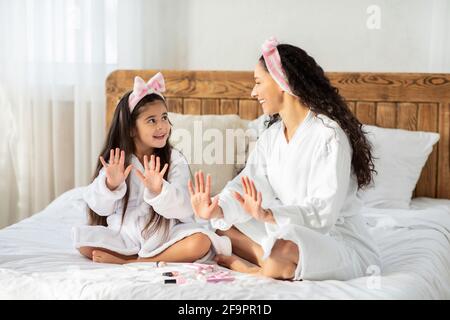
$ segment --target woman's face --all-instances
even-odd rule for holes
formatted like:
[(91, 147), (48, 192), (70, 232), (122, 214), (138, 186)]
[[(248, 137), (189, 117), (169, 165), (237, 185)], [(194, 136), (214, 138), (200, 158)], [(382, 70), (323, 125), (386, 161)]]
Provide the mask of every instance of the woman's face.
[(265, 70), (262, 64), (259, 61), (254, 70), (254, 75), (255, 85), (251, 93), (252, 97), (257, 99), (261, 106), (265, 115), (272, 115), (277, 113), (281, 110), (283, 98), (283, 91), (273, 79), (267, 70)]
[(135, 145), (145, 148), (160, 148), (164, 147), (168, 139), (171, 127), (168, 117), (166, 105), (161, 101), (156, 101), (142, 106), (143, 110), (139, 115), (136, 121), (136, 132), (134, 136)]

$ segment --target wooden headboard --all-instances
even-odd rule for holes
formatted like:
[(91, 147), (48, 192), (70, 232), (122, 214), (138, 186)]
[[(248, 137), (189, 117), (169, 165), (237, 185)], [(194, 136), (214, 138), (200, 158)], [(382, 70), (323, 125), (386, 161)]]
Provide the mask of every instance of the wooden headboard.
[[(362, 123), (391, 128), (399, 128), (417, 131), (430, 131), (440, 133), (440, 141), (434, 148), (421, 174), (414, 195), (450, 199), (450, 74), (383, 73), (326, 73), (334, 86), (338, 88), (340, 93), (347, 101), (350, 108)], [(167, 98), (169, 111), (188, 114), (236, 114), (245, 119), (255, 119), (262, 113), (259, 104), (249, 96), (253, 86), (253, 72), (219, 71), (183, 71), (161, 70), (165, 77), (167, 90), (165, 94)], [(144, 79), (148, 79), (155, 74), (157, 70), (118, 70), (110, 74), (106, 81), (107, 108), (106, 121), (108, 128), (118, 101), (122, 95), (132, 88), (134, 76), (138, 75)]]

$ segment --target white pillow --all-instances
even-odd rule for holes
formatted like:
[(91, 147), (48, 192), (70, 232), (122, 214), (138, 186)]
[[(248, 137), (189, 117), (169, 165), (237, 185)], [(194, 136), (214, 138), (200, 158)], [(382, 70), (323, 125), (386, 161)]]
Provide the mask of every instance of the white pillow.
[[(423, 167), (432, 151), (433, 146), (439, 139), (439, 134), (432, 132), (411, 131), (399, 129), (395, 129), (383, 128), (364, 124), (363, 129), (367, 133), (367, 137), (373, 148), (372, 153), (376, 159), (374, 159), (374, 163), (377, 174), (374, 174), (373, 184), (370, 186), (358, 191), (357, 196), (362, 200), (364, 205), (368, 207), (389, 208), (409, 208), (410, 203), (413, 191), (415, 188)], [(248, 127), (258, 130), (258, 137), (265, 128), (264, 123), (269, 117), (262, 115), (257, 119), (250, 122)]]
[(201, 170), (205, 173), (205, 178), (208, 173), (212, 176), (212, 186), (211, 195), (213, 196), (220, 192), (228, 181), (232, 180), (236, 176), (238, 172), (245, 164), (245, 159), (247, 144), (245, 137), (248, 121), (243, 120), (237, 115), (189, 115), (173, 113), (169, 113), (169, 118), (173, 126), (170, 142), (177, 149), (182, 152), (188, 161), (192, 176), (196, 171)]
[(377, 172), (373, 177), (373, 184), (363, 189), (359, 190), (357, 195), (363, 202), (365, 206), (383, 208), (409, 208), (410, 203), (413, 191), (415, 188), (423, 167), (432, 151), (433, 146), (439, 139), (439, 134), (432, 132), (411, 131), (399, 129), (382, 128), (364, 124), (363, 129), (373, 147), (374, 165)]

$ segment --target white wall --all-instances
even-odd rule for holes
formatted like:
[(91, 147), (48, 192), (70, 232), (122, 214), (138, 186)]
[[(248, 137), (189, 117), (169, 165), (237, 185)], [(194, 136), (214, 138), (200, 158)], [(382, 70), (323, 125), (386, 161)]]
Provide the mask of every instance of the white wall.
[[(303, 0), (161, 0), (149, 2), (146, 11), (148, 17), (146, 29), (150, 32), (145, 63), (149, 68), (158, 68), (204, 70), (251, 70), (258, 58), (262, 42), (271, 35), (275, 35), (282, 42), (294, 44), (306, 50), (327, 71), (431, 72), (450, 72), (450, 5), (447, 0), (343, 0), (339, 1), (327, 0), (307, 1)], [(367, 22), (373, 14), (366, 11), (370, 5), (376, 5), (380, 10), (380, 29), (368, 29)]]

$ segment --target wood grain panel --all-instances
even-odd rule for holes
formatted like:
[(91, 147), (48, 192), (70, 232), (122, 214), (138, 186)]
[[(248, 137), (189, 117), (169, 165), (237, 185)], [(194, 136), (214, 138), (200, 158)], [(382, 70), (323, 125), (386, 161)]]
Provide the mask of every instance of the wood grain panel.
[(376, 112), (375, 103), (371, 102), (357, 102), (356, 105), (356, 116), (361, 123), (365, 124), (374, 125), (376, 122)]
[(397, 120), (397, 128), (402, 129), (415, 131), (417, 127), (417, 116), (418, 108), (417, 104), (413, 103), (398, 103)]
[(220, 114), (220, 101), (217, 99), (203, 99), (202, 102), (202, 114)]
[(195, 99), (187, 98), (185, 99), (184, 100), (184, 113), (187, 114), (200, 115), (202, 110), (201, 107), (201, 99)]
[(450, 102), (446, 102), (439, 105), (439, 130), (440, 138), (439, 142), (438, 163), (438, 172), (437, 195), (438, 198), (445, 198), (450, 199)]
[(220, 104), (221, 115), (222, 114), (238, 114), (238, 100), (230, 99), (221, 99)]
[(166, 86), (165, 97), (181, 97), (190, 98), (194, 97), (201, 98), (249, 98), (254, 84), (253, 73), (244, 71), (189, 71), (167, 70), (118, 70), (111, 73), (106, 81), (109, 85), (109, 93), (120, 92), (131, 90), (135, 76), (139, 76), (145, 80), (149, 79), (159, 71), (164, 75)]
[[(434, 198), (436, 196), (437, 182), (437, 176), (438, 144), (433, 147), (433, 150), (428, 159), (423, 169), (414, 194), (418, 197), (430, 197)], [(428, 104), (422, 103), (418, 105), (417, 130), (422, 131), (436, 132), (438, 128), (438, 104)]]
[(339, 73), (331, 72), (326, 73), (332, 84), (339, 89), (339, 93), (344, 96), (347, 100), (354, 101), (378, 101), (395, 102), (399, 101), (406, 102), (413, 102), (434, 101), (441, 100), (450, 101), (450, 74), (431, 74), (409, 73)]
[(242, 119), (246, 119), (251, 120), (257, 118), (258, 114), (258, 109), (259, 105), (257, 101), (255, 100), (240, 100), (239, 103), (239, 115)]
[(181, 98), (167, 98), (166, 101), (167, 101), (167, 105), (169, 112), (179, 113), (183, 113), (183, 102)]
[(395, 128), (396, 126), (396, 105), (395, 103), (383, 102), (379, 102), (376, 107), (376, 125), (381, 127), (390, 128)]

